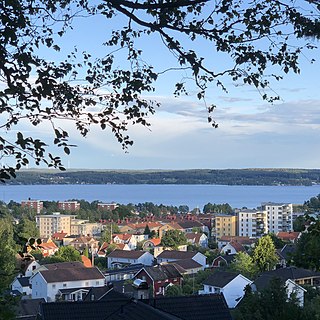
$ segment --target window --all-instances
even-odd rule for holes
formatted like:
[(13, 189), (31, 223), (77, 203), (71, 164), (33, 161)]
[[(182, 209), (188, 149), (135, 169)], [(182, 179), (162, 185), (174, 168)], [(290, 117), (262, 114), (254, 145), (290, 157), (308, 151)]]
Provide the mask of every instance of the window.
[(63, 287), (67, 287), (67, 284), (65, 283), (64, 282)]
[(56, 287), (56, 285), (54, 284), (52, 284), (52, 289), (55, 289)]
[(99, 285), (101, 283), (98, 281), (96, 281), (96, 285)]

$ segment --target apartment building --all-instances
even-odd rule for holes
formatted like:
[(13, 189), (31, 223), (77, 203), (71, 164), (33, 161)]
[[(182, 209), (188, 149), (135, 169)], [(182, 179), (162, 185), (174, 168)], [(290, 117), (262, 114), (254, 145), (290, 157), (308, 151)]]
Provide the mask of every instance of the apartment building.
[(256, 238), (261, 236), (264, 234), (268, 233), (267, 211), (259, 210), (252, 210), (246, 209), (238, 212), (238, 235), (242, 237)]
[(80, 210), (80, 203), (76, 201), (59, 201), (58, 204), (58, 209), (61, 210), (73, 212)]
[(223, 236), (236, 236), (237, 234), (237, 217), (236, 215), (218, 214), (215, 217), (215, 221), (214, 236), (217, 240)]
[(277, 233), (283, 231), (293, 231), (293, 205), (286, 203), (279, 203), (267, 202), (262, 204), (262, 210), (267, 212), (267, 216), (268, 232), (273, 233)]
[(34, 200), (28, 199), (30, 200), (25, 200), (21, 201), (21, 207), (26, 208), (34, 209), (38, 215), (39, 214), (40, 214), (43, 209), (43, 202), (38, 200)]
[(64, 232), (68, 234), (71, 234), (71, 225), (76, 216), (74, 215), (63, 215), (59, 213), (54, 213), (50, 215), (37, 215), (36, 218), (36, 222), (38, 229), (39, 227), (40, 236), (46, 238), (51, 237), (54, 233), (59, 232)]
[(117, 208), (119, 206), (115, 203), (99, 203), (97, 204), (97, 208), (98, 210), (107, 211), (111, 211)]
[(89, 220), (73, 219), (71, 222), (71, 230), (70, 234), (75, 235), (82, 235), (91, 236), (96, 235), (101, 233), (102, 229), (102, 224), (93, 222), (94, 223), (89, 222)]

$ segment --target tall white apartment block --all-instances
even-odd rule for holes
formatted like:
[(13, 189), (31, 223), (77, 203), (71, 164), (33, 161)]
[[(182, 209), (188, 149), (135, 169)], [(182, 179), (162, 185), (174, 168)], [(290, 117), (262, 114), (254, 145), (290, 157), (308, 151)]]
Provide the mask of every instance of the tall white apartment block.
[(268, 232), (273, 233), (277, 233), (281, 231), (293, 231), (293, 205), (286, 203), (276, 203), (268, 202), (266, 203), (262, 203), (262, 209), (267, 212)]
[(259, 237), (268, 232), (267, 213), (266, 211), (260, 210), (252, 210), (246, 209), (238, 212), (238, 235), (240, 236), (244, 236), (248, 237), (255, 238)]

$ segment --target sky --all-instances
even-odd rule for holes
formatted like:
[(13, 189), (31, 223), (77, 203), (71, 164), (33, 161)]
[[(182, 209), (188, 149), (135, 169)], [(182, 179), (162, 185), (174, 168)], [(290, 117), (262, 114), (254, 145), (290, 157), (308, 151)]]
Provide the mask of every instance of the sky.
[[(216, 130), (208, 124), (205, 104), (196, 98), (196, 92), (191, 90), (190, 95), (177, 98), (172, 94), (172, 81), (182, 76), (172, 73), (160, 79), (155, 92), (147, 98), (159, 101), (161, 105), (154, 115), (148, 117), (151, 127), (147, 128), (138, 126), (130, 127), (128, 133), (135, 143), (124, 153), (121, 146), (110, 133), (94, 127), (86, 138), (81, 137), (68, 123), (60, 124), (70, 130), (70, 142), (77, 145), (77, 148), (72, 148), (70, 156), (62, 156), (66, 168), (119, 169), (177, 169), (208, 168), (222, 169), (227, 168), (319, 168), (320, 150), (320, 90), (318, 76), (320, 69), (320, 51), (316, 49), (302, 57), (300, 64), (301, 71), (300, 75), (288, 74), (282, 81), (272, 84), (272, 89), (282, 98), (278, 102), (271, 104), (263, 100), (257, 90), (252, 87), (233, 83), (229, 79), (225, 83), (228, 94), (216, 87), (211, 87), (207, 93), (206, 101), (218, 106), (213, 115), (219, 126)], [(101, 44), (110, 30), (117, 27), (117, 21), (111, 25), (100, 18), (77, 21), (75, 28), (62, 40), (63, 52), (51, 57), (49, 53), (47, 58), (58, 58), (76, 46), (79, 51), (86, 50), (103, 55)], [(158, 38), (140, 42), (144, 51), (159, 69), (174, 61), (171, 55), (159, 45)], [(51, 134), (50, 127), (43, 125), (33, 128), (22, 124), (24, 132), (34, 132), (47, 139)], [(227, 61), (215, 57), (212, 52), (212, 63), (223, 67)], [(211, 49), (200, 43), (197, 49), (210, 56)], [(309, 63), (312, 58), (316, 60), (313, 64)]]

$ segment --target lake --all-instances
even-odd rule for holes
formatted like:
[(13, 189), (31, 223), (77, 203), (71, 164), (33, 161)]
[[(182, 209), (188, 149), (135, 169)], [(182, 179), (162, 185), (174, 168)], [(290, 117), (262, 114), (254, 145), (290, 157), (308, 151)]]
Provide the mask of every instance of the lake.
[(53, 201), (75, 199), (83, 199), (91, 202), (95, 200), (99, 200), (103, 202), (115, 202), (121, 204), (151, 202), (157, 204), (172, 205), (176, 206), (183, 205), (188, 205), (190, 209), (198, 207), (202, 210), (204, 205), (210, 202), (219, 204), (224, 203), (228, 203), (234, 208), (243, 208), (241, 207), (255, 208), (263, 202), (278, 202), (300, 204), (312, 197), (320, 194), (320, 185), (308, 186), (236, 186), (214, 185), (2, 185), (0, 188), (0, 200), (8, 203), (11, 200), (18, 202), (29, 198), (39, 200), (49, 200)]

